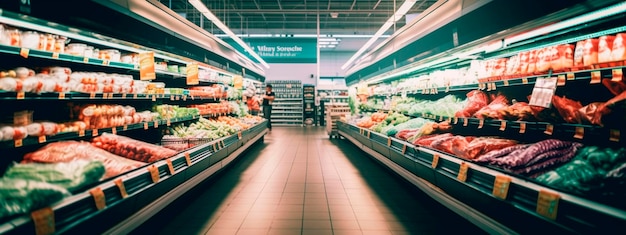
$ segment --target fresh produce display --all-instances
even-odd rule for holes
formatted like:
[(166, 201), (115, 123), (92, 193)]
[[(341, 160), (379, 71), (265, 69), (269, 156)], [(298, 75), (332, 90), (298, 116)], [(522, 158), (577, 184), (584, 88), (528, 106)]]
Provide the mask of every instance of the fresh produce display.
[(126, 137), (107, 133), (105, 133), (93, 139), (93, 145), (112, 153), (129, 159), (150, 163), (168, 158), (176, 154), (177, 152), (173, 150), (159, 146), (136, 140)]
[(28, 135), (28, 130), (23, 126), (2, 126), (4, 127), (0, 127), (0, 140), (6, 141), (9, 140), (18, 140), (26, 138)]
[(73, 192), (84, 187), (100, 181), (100, 180), (105, 174), (105, 168), (102, 162), (98, 161), (78, 160), (73, 161), (49, 164), (35, 163), (29, 163), (15, 164), (10, 167), (9, 168), (4, 175), (5, 178), (20, 179), (46, 182), (63, 187), (69, 191)]
[(211, 85), (213, 86), (196, 86), (189, 88), (189, 95), (192, 96), (197, 97), (212, 98), (216, 99), (227, 98), (228, 95), (223, 85), (215, 84)]
[[(409, 118), (408, 117), (402, 116), (400, 117), (395, 119), (396, 123), (400, 123), (393, 126), (393, 122), (390, 122), (389, 127), (384, 130), (383, 134), (385, 134), (388, 136), (395, 136), (400, 130), (409, 129), (418, 129), (425, 125), (426, 124), (431, 122), (433, 122), (422, 118), (417, 118), (411, 119), (404, 121)], [(387, 119), (388, 119), (393, 116), (391, 114)]]
[(159, 115), (158, 118), (161, 119), (168, 119), (181, 118), (186, 117), (199, 116), (200, 114), (199, 110), (196, 108), (190, 108), (180, 107), (176, 105), (157, 105), (154, 109), (156, 113), (160, 114)]
[(547, 185), (564, 190), (581, 194), (587, 193), (593, 190), (599, 189), (603, 187), (603, 181), (610, 177), (616, 179), (626, 180), (623, 174), (617, 174), (620, 170), (620, 166), (626, 162), (626, 149), (622, 148), (617, 149), (609, 148), (603, 148), (592, 146), (580, 149), (574, 158), (569, 162), (555, 169), (537, 177), (536, 180)]
[(196, 105), (191, 105), (187, 107), (192, 108), (194, 108), (199, 110), (200, 115), (217, 115), (228, 114), (236, 111), (228, 101), (222, 101), (219, 103), (211, 103)]
[(61, 200), (71, 195), (69, 191), (62, 187), (45, 182), (29, 180), (5, 178), (0, 178), (0, 219), (15, 215), (25, 214), (37, 209), (44, 207)]
[(448, 95), (440, 99), (434, 101), (426, 100), (419, 100), (412, 98), (404, 100), (398, 101), (395, 107), (396, 111), (409, 114), (415, 116), (425, 113), (430, 114), (450, 117), (454, 116), (455, 112), (462, 109), (465, 105), (466, 101), (459, 99), (455, 96), (451, 95)]
[(102, 128), (126, 125), (136, 123), (153, 121), (160, 114), (148, 111), (138, 112), (132, 106), (110, 105), (99, 105), (87, 104), (89, 105), (75, 106), (73, 110), (73, 116), (75, 116), (81, 121), (85, 122), (88, 128), (92, 129), (95, 128)]
[(467, 103), (465, 107), (465, 108), (456, 112), (455, 117), (471, 117), (478, 111), (489, 103), (489, 99), (488, 95), (483, 92), (478, 90), (470, 91), (467, 95)]
[(162, 142), (162, 146), (173, 150), (180, 151), (196, 146), (198, 144), (222, 138), (236, 133), (239, 131), (247, 129), (263, 120), (263, 118), (256, 116), (247, 116), (243, 118), (236, 118), (221, 116), (219, 118), (212, 120), (201, 118), (188, 126), (182, 124), (174, 126), (169, 129), (169, 135), (163, 136)]
[(29, 153), (24, 156), (22, 163), (67, 163), (79, 160), (98, 161), (103, 163), (106, 171), (104, 177), (107, 178), (113, 177), (145, 165), (145, 163), (118, 156), (96, 147), (91, 144), (86, 142), (70, 141), (65, 141), (61, 142), (56, 142), (48, 144), (34, 152)]
[(544, 172), (551, 167), (556, 166), (569, 161), (573, 158), (577, 151), (582, 145), (578, 143), (553, 139), (548, 139), (533, 144), (513, 146), (499, 151), (489, 153), (478, 158), (475, 162), (487, 163), (510, 171), (514, 173), (530, 176), (536, 176)]

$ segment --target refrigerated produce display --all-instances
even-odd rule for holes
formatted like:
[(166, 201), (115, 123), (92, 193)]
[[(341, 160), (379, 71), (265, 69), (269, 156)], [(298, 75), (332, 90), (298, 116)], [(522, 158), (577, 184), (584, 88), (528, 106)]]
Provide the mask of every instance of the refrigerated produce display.
[[(439, 52), (381, 72), (373, 71), (370, 67), (384, 68), (390, 55), (375, 51), (368, 55), (381, 56), (379, 61), (358, 63), (347, 77), (348, 86), (358, 91), (358, 114), (344, 120), (337, 126), (341, 135), (453, 210), (468, 217), (485, 230), (495, 233), (521, 233), (548, 232), (585, 234), (618, 230), (626, 220), (626, 204), (622, 203), (626, 154), (625, 141), (621, 137), (626, 111), (623, 101), (626, 94), (623, 72), (626, 59), (623, 48), (626, 29), (623, 23), (625, 3), (617, 1), (589, 1), (594, 3), (585, 12), (579, 10), (579, 4), (549, 16), (534, 16), (525, 23), (506, 26), (516, 33), (501, 32), (486, 38), (476, 37), (444, 50), (437, 48)], [(460, 17), (437, 30), (460, 25), (473, 25), (483, 21), (468, 14)], [(415, 36), (414, 42), (426, 49), (437, 46), (425, 40), (436, 32)], [(411, 46), (393, 50), (397, 53), (410, 53)], [(498, 4), (482, 6), (485, 11)], [(422, 56), (415, 50), (413, 58)]]
[[(196, 43), (187, 32), (171, 35), (167, 27), (158, 25), (148, 16), (121, 10), (103, 2), (89, 1), (73, 2), (74, 6), (101, 10), (124, 19), (134, 27), (140, 27), (151, 32), (151, 36), (113, 32), (101, 26), (112, 26), (104, 19), (93, 21), (87, 25), (42, 13), (47, 3), (36, 3), (31, 14), (18, 13), (19, 9), (0, 9), (0, 91), (0, 147), (4, 156), (0, 162), (0, 234), (113, 233), (128, 233), (172, 201), (226, 166), (253, 144), (262, 140), (266, 131), (264, 119), (248, 115), (240, 93), (232, 87), (234, 77), (243, 75), (241, 71), (245, 68), (247, 78), (263, 82), (263, 72), (250, 61), (231, 56), (227, 47), (213, 47)], [(163, 44), (148, 43), (145, 39), (155, 35), (176, 38), (177, 50)], [(148, 6), (149, 10), (162, 11), (154, 6)], [(188, 26), (181, 26), (179, 30), (188, 30)], [(163, 15), (161, 21), (172, 17)], [(192, 48), (193, 53), (181, 51)]]

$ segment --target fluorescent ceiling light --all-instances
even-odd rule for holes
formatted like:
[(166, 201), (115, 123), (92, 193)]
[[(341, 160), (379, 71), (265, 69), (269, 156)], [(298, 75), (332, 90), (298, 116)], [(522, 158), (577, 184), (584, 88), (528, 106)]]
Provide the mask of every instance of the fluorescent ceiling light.
[(558, 22), (545, 27), (540, 28), (535, 30), (524, 33), (505, 39), (505, 45), (511, 44), (532, 38), (548, 33), (571, 27), (589, 22), (603, 18), (626, 12), (626, 1), (589, 13), (570, 19)]
[[(357, 35), (359, 34), (353, 35), (349, 34), (347, 35), (320, 35), (320, 39), (329, 38), (336, 38), (340, 41), (340, 38), (370, 38), (374, 36), (375, 35)], [(287, 35), (282, 35), (284, 36), (279, 35), (267, 34), (238, 34), (235, 36), (237, 36), (241, 38), (260, 37), (265, 37), (269, 38), (276, 37), (287, 37)], [(293, 35), (289, 35), (289, 37), (298, 38), (315, 38), (319, 37), (315, 34), (295, 34)], [(229, 35), (223, 34), (215, 34), (214, 36), (222, 38), (227, 37), (229, 37)], [(381, 38), (388, 38), (392, 35), (382, 35), (378, 37)]]
[(359, 50), (340, 68), (344, 70), (350, 65), (370, 47), (373, 43), (397, 21), (403, 17), (413, 6), (417, 0), (406, 0), (400, 7), (396, 13), (389, 18), (383, 25)]
[(212, 22), (214, 24), (228, 35), (232, 39), (245, 49), (248, 53), (258, 61), (266, 68), (270, 67), (259, 55), (236, 35), (222, 22), (199, 0), (188, 0), (189, 3)]

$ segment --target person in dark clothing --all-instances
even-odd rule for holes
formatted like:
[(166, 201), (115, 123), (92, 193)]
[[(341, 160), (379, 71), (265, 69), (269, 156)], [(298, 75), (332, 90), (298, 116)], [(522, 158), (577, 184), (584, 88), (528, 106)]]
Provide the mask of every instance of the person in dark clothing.
[(272, 90), (272, 86), (268, 84), (266, 87), (266, 91), (262, 102), (264, 118), (267, 119), (267, 126), (270, 132), (272, 128), (271, 123), (272, 102), (273, 102), (275, 98), (275, 94)]

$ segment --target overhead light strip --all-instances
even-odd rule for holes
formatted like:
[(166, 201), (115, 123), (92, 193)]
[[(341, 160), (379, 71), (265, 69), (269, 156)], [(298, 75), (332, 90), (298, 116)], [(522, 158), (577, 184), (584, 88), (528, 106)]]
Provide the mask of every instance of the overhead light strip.
[[(311, 34), (295, 34), (291, 35), (281, 34), (237, 34), (238, 37), (243, 38), (282, 38), (286, 37), (301, 38), (317, 38), (317, 35)], [(320, 39), (331, 38), (338, 38), (336, 39), (345, 38), (370, 38), (374, 35), (360, 35), (356, 34), (354, 35), (349, 34), (347, 35), (320, 35)], [(223, 34), (215, 34), (214, 36), (222, 38), (229, 37), (229, 35)], [(392, 35), (382, 35), (378, 38), (387, 38)]]
[(188, 2), (214, 24), (224, 32), (232, 39), (242, 47), (253, 57), (258, 61), (266, 68), (270, 68), (270, 66), (251, 48), (236, 35), (220, 20), (199, 0), (188, 0)]
[(570, 19), (562, 21), (534, 30), (524, 33), (505, 39), (504, 43), (507, 45), (522, 41), (536, 37), (542, 35), (571, 27), (590, 22), (603, 18), (608, 17), (626, 12), (626, 1), (605, 8)]
[(385, 32), (397, 21), (403, 17), (413, 6), (417, 0), (406, 0), (398, 9), (382, 26), (358, 51), (340, 68), (344, 70), (350, 65), (370, 47), (371, 47), (374, 42)]

